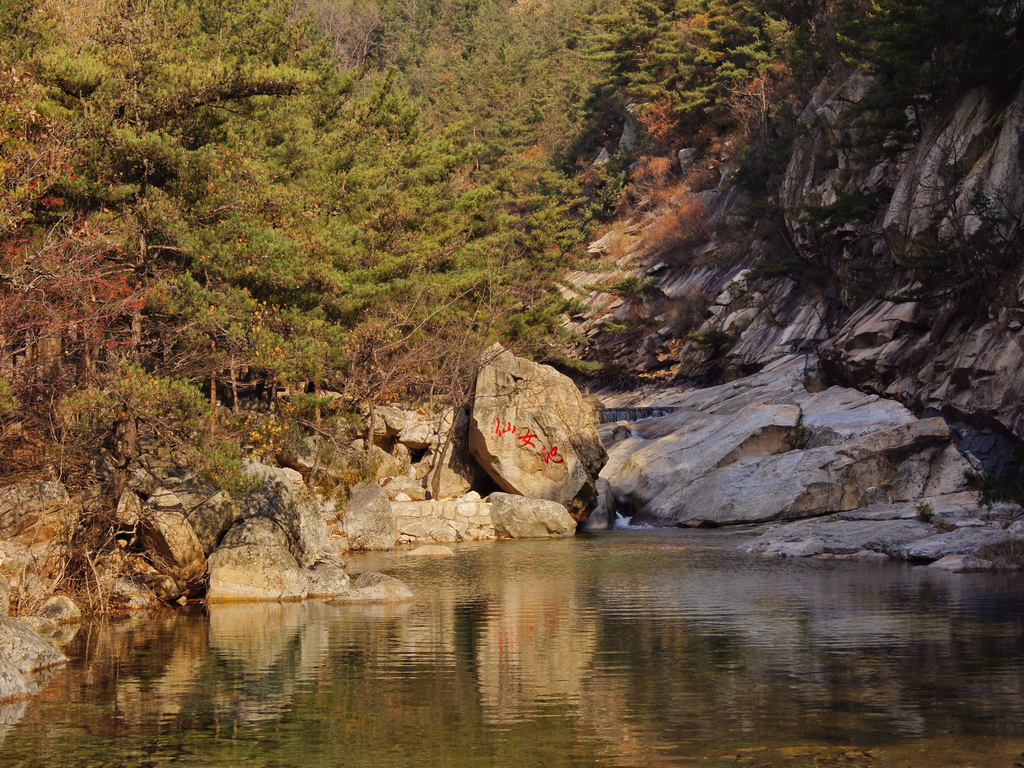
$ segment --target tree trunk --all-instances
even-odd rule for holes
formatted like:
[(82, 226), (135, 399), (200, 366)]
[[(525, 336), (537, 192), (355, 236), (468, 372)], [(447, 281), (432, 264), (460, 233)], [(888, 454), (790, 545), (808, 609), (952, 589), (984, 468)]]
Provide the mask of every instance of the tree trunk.
[(229, 363), (229, 367), (230, 383), (232, 399), (232, 413), (237, 414), (239, 410), (236, 364), (234, 356), (231, 356)]
[(114, 503), (121, 497), (129, 479), (131, 461), (139, 454), (138, 428), (136, 419), (132, 415), (126, 414), (114, 423), (114, 441), (112, 455), (114, 465), (111, 490)]

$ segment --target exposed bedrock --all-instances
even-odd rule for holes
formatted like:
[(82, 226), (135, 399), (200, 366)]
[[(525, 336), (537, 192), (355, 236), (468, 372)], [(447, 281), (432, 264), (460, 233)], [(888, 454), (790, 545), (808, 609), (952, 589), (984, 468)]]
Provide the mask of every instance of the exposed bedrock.
[[(815, 394), (803, 388), (804, 358), (790, 357), (752, 377), (713, 388), (689, 392), (674, 401), (677, 409), (674, 413), (636, 425), (625, 438), (609, 446), (609, 463), (603, 473), (619, 503), (630, 510), (636, 521), (660, 525), (733, 524), (809, 518), (894, 501), (914, 501), (961, 492), (969, 465), (952, 444), (950, 431), (942, 419), (919, 419), (900, 404), (837, 386)], [(615, 425), (606, 425), (602, 430), (611, 437)]]

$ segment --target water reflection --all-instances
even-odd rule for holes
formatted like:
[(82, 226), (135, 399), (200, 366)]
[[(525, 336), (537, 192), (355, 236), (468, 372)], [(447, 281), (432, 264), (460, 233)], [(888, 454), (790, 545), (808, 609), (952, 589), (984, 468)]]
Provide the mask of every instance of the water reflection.
[(18, 725), (8, 728), (0, 765), (346, 765), (689, 766), (736, 762), (760, 765), (927, 764), (1012, 766), (1024, 749), (1024, 600), (1018, 576), (950, 574), (886, 563), (763, 560), (739, 554), (713, 532), (626, 532), (563, 541), (483, 543), (461, 546), (455, 558), (435, 562), (388, 552), (355, 559), (357, 567), (388, 571), (412, 584), (419, 599), (404, 607), (332, 606), (320, 603), (213, 606), (209, 612), (177, 612), (137, 622), (90, 625), (67, 650), (78, 659), (32, 702)]

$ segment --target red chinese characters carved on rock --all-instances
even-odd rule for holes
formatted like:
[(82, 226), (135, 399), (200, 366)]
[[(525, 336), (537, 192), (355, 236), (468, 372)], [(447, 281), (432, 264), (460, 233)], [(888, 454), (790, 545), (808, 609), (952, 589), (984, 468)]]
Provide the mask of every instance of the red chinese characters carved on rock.
[(560, 465), (564, 464), (564, 460), (559, 454), (558, 447), (554, 445), (549, 446), (543, 445), (538, 447), (534, 440), (540, 437), (528, 427), (520, 432), (517, 426), (506, 420), (503, 427), (501, 418), (496, 416), (494, 434), (499, 437), (512, 433), (520, 443), (520, 448), (539, 450), (539, 454), (546, 465), (556, 464)]

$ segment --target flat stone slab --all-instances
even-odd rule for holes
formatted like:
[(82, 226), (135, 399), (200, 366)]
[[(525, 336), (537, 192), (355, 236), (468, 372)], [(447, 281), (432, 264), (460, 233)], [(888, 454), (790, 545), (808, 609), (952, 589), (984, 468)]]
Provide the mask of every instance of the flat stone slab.
[(933, 525), (915, 520), (844, 520), (830, 516), (829, 518), (801, 521), (779, 526), (767, 531), (746, 547), (747, 552), (778, 557), (803, 557), (819, 555), (850, 555), (862, 552), (874, 552), (888, 555), (900, 546), (930, 536), (936, 530)]

